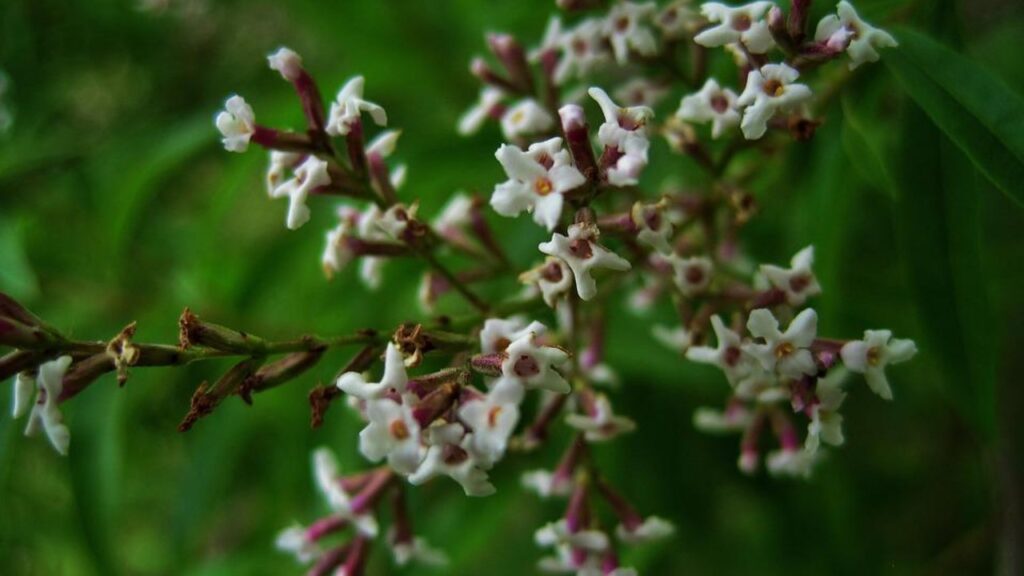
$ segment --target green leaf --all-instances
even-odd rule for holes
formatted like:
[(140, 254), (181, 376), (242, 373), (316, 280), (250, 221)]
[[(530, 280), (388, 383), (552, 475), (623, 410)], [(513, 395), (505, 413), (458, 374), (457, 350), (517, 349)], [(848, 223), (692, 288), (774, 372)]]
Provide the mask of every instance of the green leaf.
[[(929, 38), (908, 30), (899, 33), (900, 48), (886, 55), (885, 62), (906, 91), (941, 130), (997, 188), (1020, 205), (1024, 207), (1024, 188), (1020, 184), (1024, 179), (1024, 101), (1001, 81), (966, 58)], [(907, 142), (906, 146), (918, 146), (922, 142)], [(922, 165), (918, 169), (922, 171), (932, 168)]]

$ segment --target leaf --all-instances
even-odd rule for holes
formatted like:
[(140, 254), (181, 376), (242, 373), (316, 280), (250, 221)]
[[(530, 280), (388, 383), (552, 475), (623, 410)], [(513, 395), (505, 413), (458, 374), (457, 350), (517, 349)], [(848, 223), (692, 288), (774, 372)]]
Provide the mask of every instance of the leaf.
[[(1001, 81), (966, 58), (926, 37), (907, 29), (899, 33), (900, 48), (886, 55), (885, 61), (902, 86), (935, 124), (973, 163), (996, 187), (1019, 205), (1024, 206), (1024, 151), (1024, 101)], [(906, 146), (920, 146), (925, 142), (907, 142)], [(923, 165), (918, 170), (930, 169)]]

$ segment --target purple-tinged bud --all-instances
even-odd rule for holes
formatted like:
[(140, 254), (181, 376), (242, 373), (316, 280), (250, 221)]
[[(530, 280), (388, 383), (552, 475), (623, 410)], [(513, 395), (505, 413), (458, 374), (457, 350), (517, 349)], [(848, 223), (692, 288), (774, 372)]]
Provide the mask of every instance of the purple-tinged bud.
[(328, 516), (315, 522), (306, 529), (306, 539), (312, 542), (317, 541), (325, 536), (338, 532), (346, 528), (349, 524), (348, 519), (338, 516)]
[(502, 64), (507, 72), (511, 82), (517, 86), (521, 91), (528, 94), (533, 92), (533, 81), (523, 46), (510, 34), (491, 34), (487, 35), (487, 41), (492, 51)]
[(309, 152), (313, 151), (314, 147), (308, 135), (291, 132), (286, 132), (258, 125), (255, 125), (250, 139), (251, 143), (257, 144), (267, 149), (291, 152)]
[(596, 182), (599, 176), (596, 159), (591, 145), (589, 129), (584, 110), (580, 105), (568, 104), (558, 110), (567, 145), (571, 153), (577, 169), (591, 182)]
[(473, 356), (470, 361), (471, 367), (476, 371), (488, 376), (494, 377), (502, 375), (502, 365), (506, 357), (505, 353), (499, 352), (485, 354), (478, 354)]
[(341, 566), (352, 547), (351, 542), (346, 544), (333, 548), (323, 553), (313, 566), (306, 572), (307, 576), (328, 576), (336, 571), (334, 570)]
[(476, 57), (471, 61), (470, 68), (470, 72), (484, 83), (494, 86), (510, 93), (517, 93), (519, 90), (511, 81), (503, 77), (493, 70), (482, 57)]
[(791, 4), (788, 22), (788, 35), (796, 45), (800, 44), (806, 37), (806, 29), (812, 0), (791, 0)]
[(363, 514), (370, 510), (384, 493), (386, 488), (391, 484), (395, 477), (389, 468), (382, 468), (374, 472), (360, 492), (351, 499), (350, 506), (351, 512), (355, 515)]
[(769, 11), (767, 17), (767, 21), (770, 33), (777, 44), (786, 54), (793, 54), (796, 49), (796, 44), (788, 32), (786, 19), (780, 8), (773, 6)]
[(315, 366), (321, 359), (327, 348), (322, 347), (311, 350), (295, 352), (262, 367), (243, 382), (238, 391), (238, 395), (248, 404), (252, 403), (251, 395), (255, 392), (259, 392), (279, 386), (295, 379)]
[(346, 576), (363, 576), (367, 559), (369, 548), (369, 541), (364, 535), (359, 535), (351, 544), (348, 554), (343, 565), (339, 569), (337, 573)]
[(595, 482), (601, 495), (608, 503), (613, 510), (622, 525), (626, 530), (631, 532), (640, 527), (643, 523), (643, 518), (629, 502), (625, 497), (616, 491), (604, 480), (599, 479)]
[(425, 396), (416, 407), (412, 409), (412, 414), (422, 428), (426, 428), (451, 408), (456, 398), (460, 387), (455, 382), (447, 382)]

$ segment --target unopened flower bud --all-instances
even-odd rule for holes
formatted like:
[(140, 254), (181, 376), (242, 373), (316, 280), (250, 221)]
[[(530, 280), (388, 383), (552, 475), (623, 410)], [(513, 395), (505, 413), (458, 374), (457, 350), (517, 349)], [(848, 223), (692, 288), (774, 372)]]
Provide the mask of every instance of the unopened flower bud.
[(239, 390), (239, 394), (246, 402), (251, 404), (251, 394), (272, 388), (288, 382), (296, 378), (315, 366), (321, 358), (326, 348), (320, 347), (316, 349), (292, 353), (272, 363), (263, 366), (243, 382)]
[(507, 72), (512, 83), (519, 87), (522, 92), (533, 93), (533, 82), (528, 65), (525, 51), (520, 43), (512, 36), (508, 34), (488, 34), (487, 41), (492, 51), (502, 64)]

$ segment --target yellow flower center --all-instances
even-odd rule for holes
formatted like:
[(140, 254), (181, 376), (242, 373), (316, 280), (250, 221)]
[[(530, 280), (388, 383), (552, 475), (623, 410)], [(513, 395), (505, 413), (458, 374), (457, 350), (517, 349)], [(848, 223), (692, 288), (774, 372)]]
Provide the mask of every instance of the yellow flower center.
[(553, 191), (553, 186), (552, 182), (548, 179), (542, 177), (537, 179), (534, 184), (535, 191), (541, 196), (545, 196)]
[(783, 342), (776, 347), (774, 352), (777, 359), (781, 359), (794, 353), (795, 352), (795, 348), (792, 343), (788, 342)]
[(866, 357), (868, 364), (872, 366), (877, 366), (881, 361), (882, 350), (877, 346), (870, 348), (867, 352)]
[(404, 440), (410, 437), (410, 433), (404, 421), (400, 420), (394, 420), (390, 426), (390, 432), (393, 437), (398, 440)]

